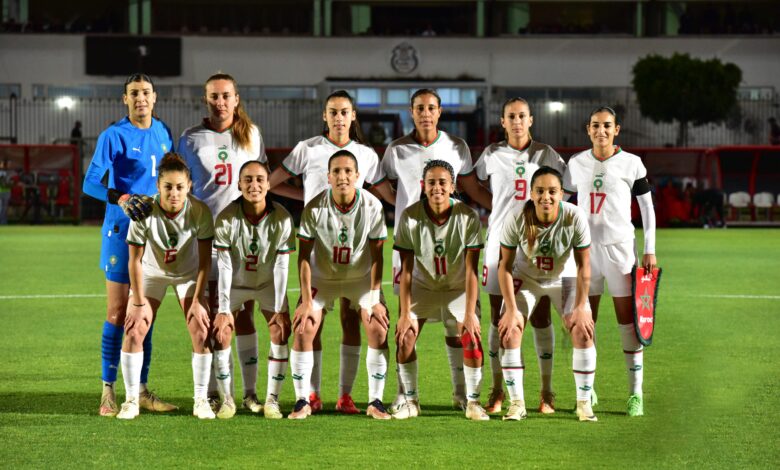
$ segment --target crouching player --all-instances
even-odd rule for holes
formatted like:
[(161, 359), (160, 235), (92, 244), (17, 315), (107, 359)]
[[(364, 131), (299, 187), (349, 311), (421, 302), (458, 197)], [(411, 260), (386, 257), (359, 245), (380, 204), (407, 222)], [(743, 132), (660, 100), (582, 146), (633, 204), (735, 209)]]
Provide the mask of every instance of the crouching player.
[(415, 345), (426, 319), (456, 323), (463, 347), (464, 371), (467, 398), (466, 417), (472, 420), (489, 420), (488, 416), (480, 404), (483, 357), (479, 316), (475, 313), (478, 294), (477, 276), (480, 251), (483, 246), (479, 218), (475, 211), (462, 202), (449, 198), (454, 191), (454, 171), (450, 164), (441, 160), (433, 160), (427, 163), (423, 171), (424, 194), (428, 197), (409, 206), (402, 214), (396, 228), (394, 249), (399, 251), (401, 259), (400, 290), (400, 313), (396, 334), (398, 365), (406, 400), (393, 416), (399, 420), (418, 416), (420, 409), (417, 388), (418, 374)]
[(297, 403), (289, 419), (304, 419), (311, 414), (310, 395), (310, 377), (313, 365), (313, 341), (323, 319), (323, 310), (335, 300), (343, 297), (350, 307), (346, 316), (359, 315), (367, 334), (368, 346), (366, 361), (368, 372), (369, 401), (366, 414), (376, 419), (390, 419), (382, 401), (388, 359), (387, 336), (389, 322), (386, 308), (380, 302), (383, 265), (382, 244), (387, 235), (382, 206), (379, 200), (369, 193), (354, 187), (359, 175), (357, 159), (350, 151), (342, 150), (333, 154), (328, 161), (328, 178), (331, 188), (318, 194), (304, 207), (298, 236), (300, 243), (298, 263), (301, 291), (301, 303), (296, 309), (293, 324), (295, 334), (291, 356), (291, 368)]
[[(576, 387), (576, 413), (580, 421), (596, 421), (590, 401), (596, 366), (596, 352), (593, 341), (594, 324), (587, 296), (590, 282), (590, 263), (589, 258), (590, 232), (584, 212), (576, 206), (563, 201), (562, 176), (556, 169), (544, 166), (535, 172), (531, 180), (531, 194), (523, 209), (505, 222), (501, 236), (501, 252), (499, 264), (499, 284), (504, 300), (504, 310), (498, 324), (503, 351), (501, 365), (511, 402), (504, 420), (520, 420), (526, 417), (523, 389), (523, 365), (520, 348), (526, 322), (540, 299), (548, 295), (558, 312), (564, 312), (562, 319), (571, 336), (573, 347), (572, 363)], [(573, 249), (577, 269), (576, 286), (571, 282), (573, 278), (561, 278), (564, 265)], [(521, 258), (518, 263), (514, 263), (517, 250)], [(517, 272), (511, 272), (514, 265)]]
[(191, 186), (190, 171), (180, 155), (168, 152), (163, 158), (158, 168), (157, 193), (151, 215), (142, 221), (131, 221), (127, 237), (131, 293), (126, 316), (124, 340), (121, 355), (121, 363), (127, 398), (116, 418), (133, 420), (139, 413), (139, 395), (140, 377), (143, 360), (143, 341), (169, 286), (173, 286), (185, 316), (193, 347), (192, 366), (195, 393), (193, 415), (205, 420), (216, 417), (207, 402), (207, 388), (210, 375), (212, 355), (209, 337), (210, 327), (205, 290), (211, 259), (211, 241), (213, 237), (213, 225), (211, 213), (206, 205), (188, 194)]
[(295, 245), (292, 216), (279, 203), (266, 203), (266, 196), (270, 188), (268, 167), (253, 159), (240, 168), (238, 185), (242, 196), (227, 206), (216, 219), (214, 245), (218, 252), (219, 284), (218, 293), (219, 309), (214, 321), (215, 350), (218, 387), (223, 402), (216, 416), (230, 419), (235, 413), (235, 405), (231, 393), (229, 358), (231, 353), (230, 345), (234, 328), (234, 317), (247, 301), (253, 300), (258, 303), (268, 325), (271, 341), (269, 358), (267, 390), (264, 412), (265, 418), (278, 419), (283, 418), (278, 401), (287, 369), (288, 355), (288, 342), (291, 326), (286, 292), (287, 284), (287, 263), (278, 263), (279, 257), (288, 257)]

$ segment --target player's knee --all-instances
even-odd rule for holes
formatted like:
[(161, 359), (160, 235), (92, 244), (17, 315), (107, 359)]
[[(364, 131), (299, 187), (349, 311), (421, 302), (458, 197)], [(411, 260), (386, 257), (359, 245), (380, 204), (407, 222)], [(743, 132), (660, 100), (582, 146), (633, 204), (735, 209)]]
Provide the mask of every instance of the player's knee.
[(195, 321), (190, 321), (188, 324), (188, 328), (189, 332), (194, 344), (201, 344), (205, 343), (209, 336), (207, 328), (203, 326), (201, 322)]
[(137, 345), (142, 344), (148, 332), (149, 328), (144, 322), (136, 322), (133, 326), (125, 330), (125, 335), (132, 345)]
[(462, 341), (461, 336), (451, 336), (448, 334), (449, 335), (445, 337), (445, 342), (447, 346), (455, 348), (461, 348), (462, 346)]
[(481, 360), (483, 355), (481, 345), (471, 333), (466, 330), (461, 336), (460, 340), (462, 345), (464, 354), (464, 358), (469, 359)]
[(281, 324), (275, 323), (269, 325), (269, 334), (271, 341), (275, 344), (283, 344), (287, 343), (291, 334), (291, 325), (290, 320), (288, 316), (281, 316), (282, 320)]

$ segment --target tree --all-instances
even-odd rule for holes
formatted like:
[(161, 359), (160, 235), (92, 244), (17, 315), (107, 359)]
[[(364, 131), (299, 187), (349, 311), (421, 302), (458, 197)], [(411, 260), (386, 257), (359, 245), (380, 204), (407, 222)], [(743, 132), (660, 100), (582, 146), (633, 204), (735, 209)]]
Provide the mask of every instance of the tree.
[(638, 98), (641, 113), (655, 122), (679, 122), (677, 146), (687, 146), (689, 122), (696, 126), (725, 120), (737, 105), (737, 90), (742, 78), (742, 70), (732, 62), (724, 64), (718, 59), (703, 60), (692, 58), (687, 54), (675, 54), (670, 58), (652, 54), (638, 60), (633, 68), (633, 86)]

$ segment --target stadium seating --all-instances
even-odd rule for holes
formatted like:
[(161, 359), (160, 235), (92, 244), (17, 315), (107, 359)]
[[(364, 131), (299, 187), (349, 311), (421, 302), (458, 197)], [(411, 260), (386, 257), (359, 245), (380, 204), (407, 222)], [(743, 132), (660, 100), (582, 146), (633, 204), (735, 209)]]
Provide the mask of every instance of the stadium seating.
[(755, 220), (762, 221), (768, 221), (772, 219), (772, 211), (775, 200), (774, 194), (767, 192), (755, 193), (753, 197), (753, 204), (755, 212)]
[(740, 221), (748, 221), (752, 220), (752, 207), (750, 194), (744, 191), (738, 191), (728, 195), (729, 211), (729, 220)]

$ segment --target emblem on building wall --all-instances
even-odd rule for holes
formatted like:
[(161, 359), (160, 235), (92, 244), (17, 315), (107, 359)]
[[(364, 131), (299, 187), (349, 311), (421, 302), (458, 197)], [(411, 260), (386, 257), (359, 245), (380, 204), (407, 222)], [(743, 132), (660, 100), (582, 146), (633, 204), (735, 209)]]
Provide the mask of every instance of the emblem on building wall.
[(401, 74), (408, 74), (414, 72), (417, 68), (419, 64), (419, 59), (417, 50), (411, 44), (404, 42), (394, 47), (392, 51), (391, 64), (394, 71)]

